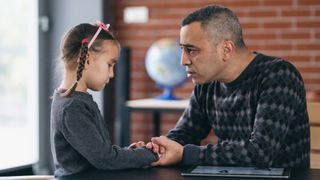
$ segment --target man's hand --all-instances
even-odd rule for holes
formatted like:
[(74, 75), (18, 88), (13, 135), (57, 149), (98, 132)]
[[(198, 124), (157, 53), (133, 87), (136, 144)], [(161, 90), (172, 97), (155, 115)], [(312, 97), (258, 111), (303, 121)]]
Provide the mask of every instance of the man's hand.
[(155, 144), (151, 142), (148, 142), (146, 145), (147, 148), (153, 150), (154, 153), (161, 154), (165, 153), (165, 148), (162, 146), (157, 145), (159, 144)]
[(150, 165), (155, 166), (161, 166), (174, 164), (179, 162), (182, 160), (183, 152), (183, 146), (176, 142), (172, 140), (171, 140), (164, 136), (160, 136), (160, 137), (151, 138), (152, 144), (148, 143), (148, 147), (152, 146), (153, 151), (158, 153), (160, 158), (159, 161), (155, 162)]
[(137, 141), (139, 142), (135, 142), (131, 144), (130, 145), (128, 148), (131, 149), (139, 148), (145, 146), (145, 142), (141, 141)]

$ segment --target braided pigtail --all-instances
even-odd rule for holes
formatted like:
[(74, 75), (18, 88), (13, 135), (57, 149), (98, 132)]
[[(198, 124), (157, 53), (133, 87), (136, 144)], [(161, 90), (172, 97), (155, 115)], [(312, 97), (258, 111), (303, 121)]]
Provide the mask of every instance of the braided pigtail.
[(76, 79), (74, 83), (71, 87), (64, 92), (59, 95), (66, 97), (71, 95), (76, 89), (83, 75), (83, 71), (87, 62), (89, 48), (94, 53), (99, 53), (103, 42), (105, 40), (116, 40), (109, 31), (109, 24), (105, 24), (99, 21), (96, 25), (87, 24), (87, 23), (77, 25), (70, 30), (65, 36), (63, 40), (61, 45), (62, 55), (62, 59), (64, 62), (66, 71), (72, 71), (72, 74), (76, 69)]
[(82, 73), (87, 59), (88, 53), (88, 41), (87, 39), (83, 39), (82, 41), (82, 45), (80, 51), (80, 56), (78, 65), (77, 70), (76, 77), (76, 81), (71, 88), (70, 88), (61, 95), (65, 97), (66, 97), (71, 95), (75, 90), (82, 76)]

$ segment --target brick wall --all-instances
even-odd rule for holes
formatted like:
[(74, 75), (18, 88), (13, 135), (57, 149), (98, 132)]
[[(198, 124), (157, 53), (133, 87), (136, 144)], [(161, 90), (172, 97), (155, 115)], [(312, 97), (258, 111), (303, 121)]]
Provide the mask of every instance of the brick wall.
[[(153, 42), (161, 38), (172, 38), (176, 39), (179, 35), (180, 21), (189, 13), (197, 8), (213, 3), (220, 4), (228, 7), (234, 11), (238, 16), (243, 26), (244, 37), (246, 43), (251, 50), (259, 51), (268, 54), (282, 57), (292, 62), (300, 71), (306, 84), (308, 101), (320, 100), (320, 0), (211, 0), (117, 0), (113, 1), (115, 22), (114, 28), (118, 34), (118, 38), (123, 46), (127, 46), (131, 48), (131, 84), (130, 93), (131, 99), (148, 98), (161, 94), (161, 90), (156, 87), (154, 82), (148, 76), (144, 64), (145, 55), (148, 49)], [(153, 134), (153, 127), (150, 113), (138, 113), (136, 112), (131, 114), (133, 119), (132, 128), (132, 141), (143, 140), (148, 141)], [(130, 6), (145, 6), (149, 8), (149, 22), (141, 24), (125, 24), (123, 21), (123, 9)], [(178, 113), (169, 113), (162, 116), (162, 134), (167, 133), (169, 129), (173, 128), (179, 117)], [(175, 91), (176, 95), (185, 98), (189, 97), (193, 87), (193, 83), (189, 82), (184, 85)]]

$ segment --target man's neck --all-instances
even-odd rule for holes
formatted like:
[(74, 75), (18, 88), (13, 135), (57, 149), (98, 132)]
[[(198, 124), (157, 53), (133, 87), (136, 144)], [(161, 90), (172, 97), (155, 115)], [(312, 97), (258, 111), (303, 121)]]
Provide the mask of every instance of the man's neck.
[(253, 60), (255, 57), (257, 55), (251, 52), (247, 49), (244, 50), (241, 50), (235, 53), (235, 54), (231, 60), (230, 58), (230, 60), (227, 72), (226, 77), (222, 82), (227, 83), (229, 83), (233, 81), (239, 77), (240, 75)]

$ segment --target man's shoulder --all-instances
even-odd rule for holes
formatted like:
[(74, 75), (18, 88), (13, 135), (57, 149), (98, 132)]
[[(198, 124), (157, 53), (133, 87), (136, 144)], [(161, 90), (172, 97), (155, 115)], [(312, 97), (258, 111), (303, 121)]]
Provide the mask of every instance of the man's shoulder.
[(285, 73), (292, 73), (296, 74), (300, 76), (300, 74), (298, 70), (292, 63), (287, 60), (280, 57), (270, 56), (262, 54), (258, 54), (257, 57), (258, 58), (256, 68), (257, 68), (256, 72), (258, 72), (262, 74), (262, 76), (266, 77), (269, 73), (269, 75), (274, 73), (278, 74)]
[(277, 66), (285, 68), (291, 68), (296, 69), (292, 63), (285, 59), (280, 57), (266, 55), (261, 53), (260, 52), (257, 56), (257, 65), (258, 67), (271, 68), (275, 66)]

